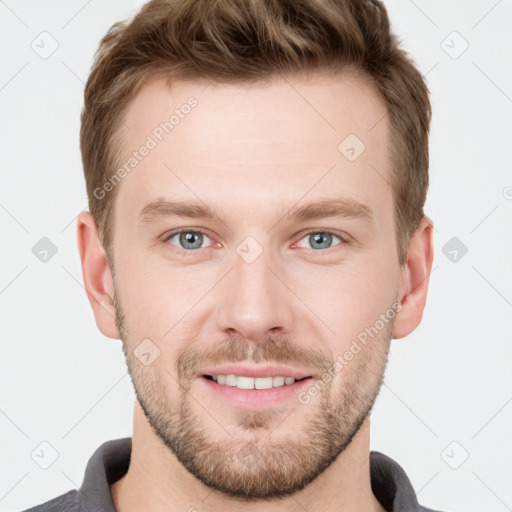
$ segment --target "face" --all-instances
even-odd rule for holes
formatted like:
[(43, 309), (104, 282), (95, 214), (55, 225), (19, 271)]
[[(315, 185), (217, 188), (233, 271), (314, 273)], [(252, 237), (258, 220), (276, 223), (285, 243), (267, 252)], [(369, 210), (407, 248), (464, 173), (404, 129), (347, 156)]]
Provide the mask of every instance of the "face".
[[(116, 197), (113, 252), (116, 319), (137, 398), (154, 432), (187, 470), (207, 485), (227, 495), (252, 500), (284, 496), (300, 490), (327, 469), (346, 448), (367, 419), (383, 378), (394, 320), (400, 272), (396, 250), (388, 148), (388, 126), (382, 119), (386, 108), (375, 91), (360, 78), (346, 75), (337, 78), (289, 79), (249, 85), (176, 83), (170, 91), (161, 80), (143, 87), (127, 112), (123, 146), (130, 171), (123, 177)], [(296, 378), (284, 386), (282, 377)]]

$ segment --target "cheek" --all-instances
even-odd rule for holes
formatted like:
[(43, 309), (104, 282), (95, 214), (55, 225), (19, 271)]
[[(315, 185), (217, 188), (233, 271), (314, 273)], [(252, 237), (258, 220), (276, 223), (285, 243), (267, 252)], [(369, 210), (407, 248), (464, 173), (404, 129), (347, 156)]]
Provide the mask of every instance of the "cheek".
[(159, 339), (176, 324), (189, 308), (189, 296), (193, 287), (193, 281), (189, 280), (180, 270), (171, 268), (167, 265), (153, 264), (146, 259), (137, 259), (133, 257), (125, 259), (124, 263), (116, 266), (116, 287), (125, 318), (126, 325), (130, 330), (130, 335), (134, 340), (154, 337)]
[(316, 330), (318, 336), (325, 342), (324, 348), (334, 360), (345, 353), (353, 344), (370, 332), (374, 333), (376, 329), (370, 329), (379, 321), (380, 317), (388, 311), (396, 296), (396, 285), (394, 281), (394, 270), (373, 260), (367, 265), (357, 264), (341, 266), (336, 269), (332, 269), (309, 273), (298, 294), (318, 319)]
[(153, 407), (163, 410), (166, 409), (169, 402), (169, 398), (178, 396), (180, 392), (179, 380), (172, 364), (172, 355), (163, 351), (150, 365), (144, 364), (133, 354), (130, 359), (130, 363), (131, 373), (137, 390), (145, 400), (146, 404), (153, 403)]

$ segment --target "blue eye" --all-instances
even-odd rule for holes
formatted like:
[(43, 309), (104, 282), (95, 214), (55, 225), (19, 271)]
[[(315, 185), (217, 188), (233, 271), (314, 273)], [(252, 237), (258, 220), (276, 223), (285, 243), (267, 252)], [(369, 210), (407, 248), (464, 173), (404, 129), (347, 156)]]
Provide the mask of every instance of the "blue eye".
[[(212, 240), (204, 231), (185, 229), (169, 234), (165, 240), (179, 249), (183, 249), (187, 252), (191, 252), (198, 249), (208, 247), (207, 240)], [(305, 247), (299, 243), (303, 240), (307, 240), (313, 250), (328, 249), (333, 246), (333, 240), (336, 239), (340, 241), (335, 246), (345, 242), (345, 240), (338, 235), (327, 231), (320, 231), (311, 231), (305, 235), (297, 245), (300, 247)], [(177, 237), (177, 242), (172, 241)]]
[[(305, 235), (301, 240), (307, 239), (307, 241), (311, 244), (311, 248), (316, 250), (321, 249), (327, 249), (332, 246), (333, 238), (339, 239), (341, 243), (345, 241), (341, 238), (333, 233), (325, 231), (313, 231)], [(339, 245), (338, 243), (334, 245)]]
[(176, 245), (170, 241), (177, 237), (180, 245), (176, 246), (181, 249), (192, 250), (199, 249), (204, 247), (203, 243), (206, 237), (208, 239), (210, 238), (204, 233), (200, 231), (184, 230), (170, 234), (165, 241), (169, 241), (172, 245)]

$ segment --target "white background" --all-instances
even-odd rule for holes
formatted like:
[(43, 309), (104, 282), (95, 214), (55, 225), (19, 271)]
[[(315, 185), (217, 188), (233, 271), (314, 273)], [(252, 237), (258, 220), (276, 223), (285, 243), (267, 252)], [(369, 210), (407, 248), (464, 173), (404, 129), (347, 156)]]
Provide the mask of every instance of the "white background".
[[(425, 211), (435, 222), (435, 259), (423, 324), (406, 339), (394, 341), (384, 384), (373, 414), (371, 448), (385, 453), (403, 465), (424, 506), (450, 511), (504, 511), (512, 509), (511, 461), (512, 389), (510, 322), (512, 314), (511, 253), (512, 175), (510, 171), (512, 123), (511, 37), (512, 6), (510, 0), (460, 1), (395, 0), (386, 2), (395, 31), (400, 35), (429, 84), (434, 113), (431, 136), (431, 183)], [(132, 16), (142, 1), (4, 1), (0, 2), (0, 99), (2, 124), (0, 209), (3, 249), (0, 253), (1, 402), (0, 407), (1, 448), (0, 510), (13, 511), (27, 508), (80, 486), (88, 459), (102, 442), (131, 435), (134, 395), (119, 341), (106, 338), (98, 331), (84, 290), (76, 242), (76, 215), (87, 206), (78, 139), (83, 90), (93, 55), (102, 36), (114, 22)], [(41, 469), (30, 456), (43, 440), (51, 444), (60, 455), (48, 469)], [(45, 60), (30, 47), (45, 30), (58, 42), (58, 49)], [(32, 248), (43, 237), (48, 237), (59, 250), (46, 264), (34, 256)], [(441, 250), (453, 236), (468, 247), (468, 253), (453, 263)]]

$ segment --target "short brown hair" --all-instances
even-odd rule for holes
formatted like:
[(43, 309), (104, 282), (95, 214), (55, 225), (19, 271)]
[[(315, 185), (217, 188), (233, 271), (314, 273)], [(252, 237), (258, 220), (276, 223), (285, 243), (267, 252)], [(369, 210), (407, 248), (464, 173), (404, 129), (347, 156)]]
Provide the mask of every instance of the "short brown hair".
[(151, 0), (131, 20), (115, 23), (101, 41), (85, 89), (81, 122), (80, 143), (90, 211), (96, 222), (102, 244), (112, 265), (111, 250), (113, 234), (113, 206), (117, 187), (100, 199), (94, 192), (114, 174), (119, 160), (119, 135), (121, 124), (131, 101), (143, 85), (153, 78), (166, 78), (170, 85), (174, 79), (209, 80), (228, 83), (261, 81), (282, 74), (309, 74), (322, 70), (340, 71), (351, 68), (361, 71), (377, 88), (386, 105), (390, 130), (390, 146), (396, 239), (400, 265), (405, 264), (410, 238), (421, 222), (428, 185), (428, 141), (431, 112), (428, 88), (422, 76), (391, 30), (385, 6), (379, 0)]

